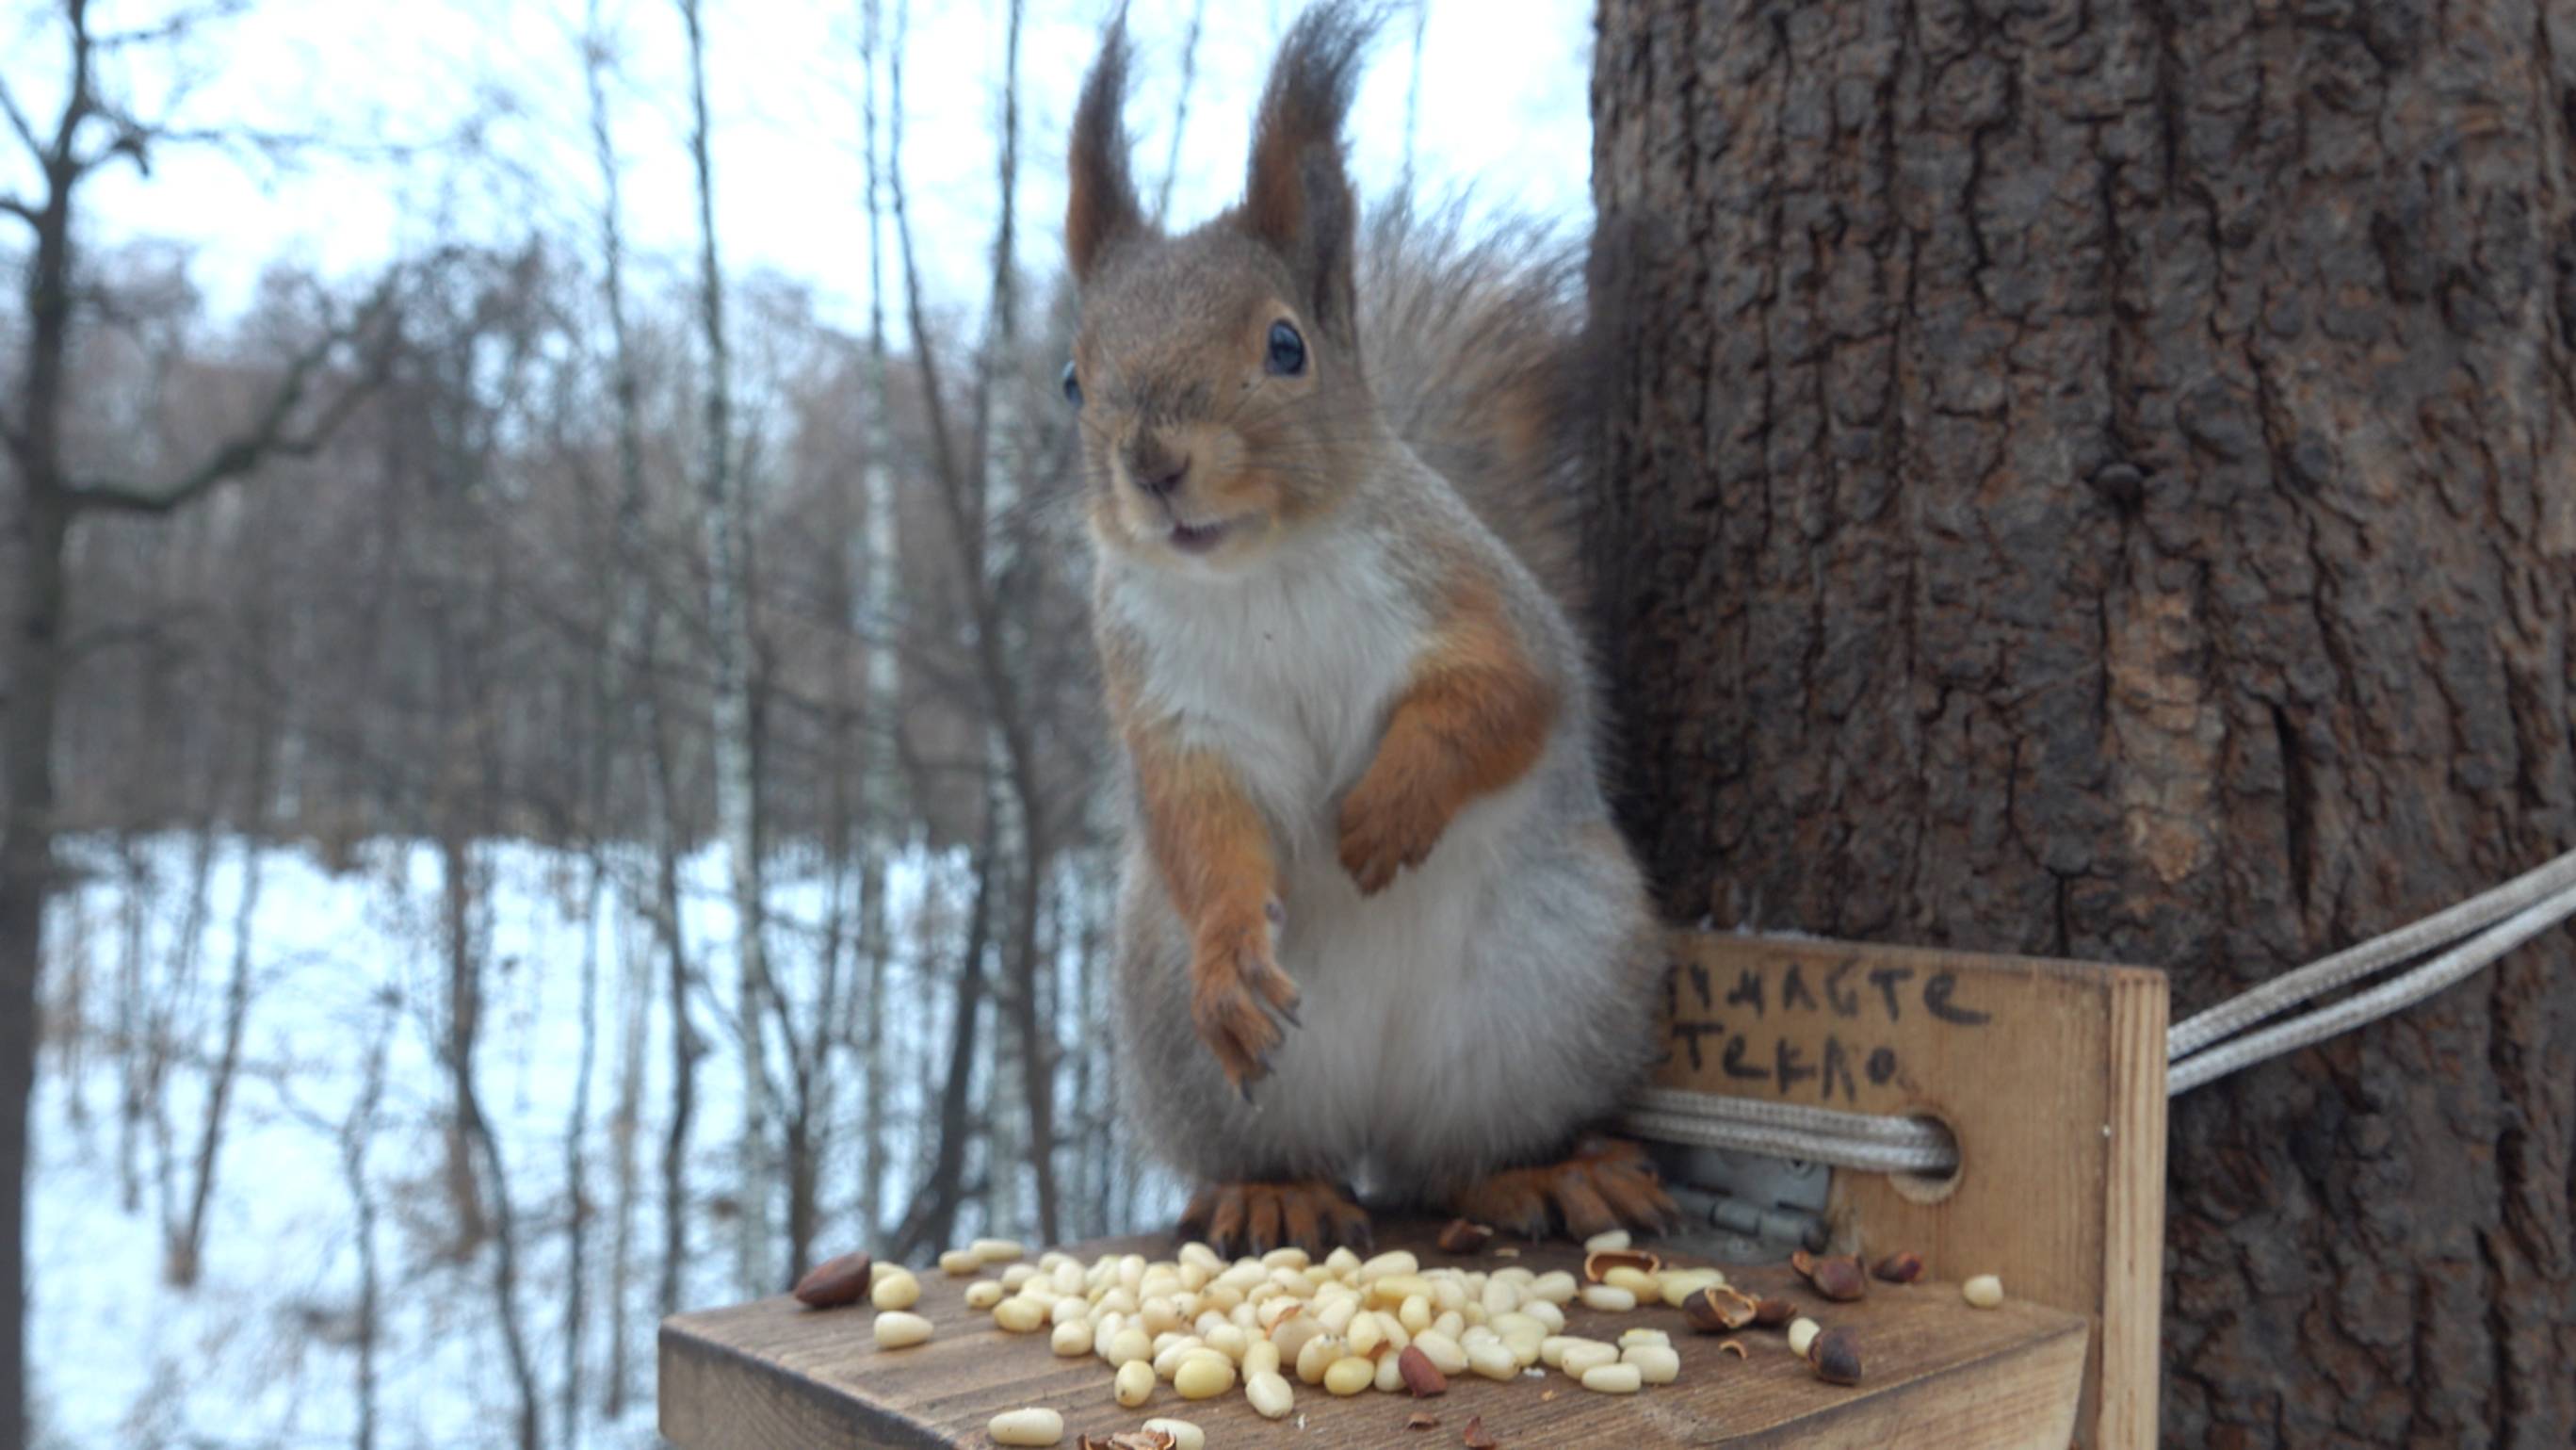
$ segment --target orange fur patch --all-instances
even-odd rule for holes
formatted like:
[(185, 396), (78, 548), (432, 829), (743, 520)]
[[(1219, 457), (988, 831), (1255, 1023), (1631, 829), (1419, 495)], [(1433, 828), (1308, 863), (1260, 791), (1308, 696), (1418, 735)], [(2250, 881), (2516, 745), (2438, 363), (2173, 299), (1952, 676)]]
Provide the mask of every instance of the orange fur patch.
[(1519, 780), (1542, 756), (1562, 702), (1559, 690), (1536, 672), (1502, 614), (1500, 597), (1481, 579), (1457, 590), (1450, 617), (1415, 666), (1411, 683), (1397, 702), (1373, 763), (1345, 800), (1340, 819), (1339, 858), (1366, 895), (1389, 886), (1401, 868), (1421, 865), (1459, 811), (1470, 802)]
[(1125, 731), (1137, 777), (1149, 848), (1177, 913), (1191, 930), (1192, 1021), (1229, 1078), (1240, 1090), (1267, 1074), (1267, 1056), (1283, 1038), (1274, 1014), (1292, 1014), (1300, 996), (1294, 982), (1278, 967), (1272, 950), (1270, 908), (1282, 889), (1267, 825), (1223, 760), (1210, 751), (1181, 746), (1162, 725), (1133, 720), (1133, 690), (1123, 688), (1119, 660), (1106, 660), (1113, 711), (1129, 721)]

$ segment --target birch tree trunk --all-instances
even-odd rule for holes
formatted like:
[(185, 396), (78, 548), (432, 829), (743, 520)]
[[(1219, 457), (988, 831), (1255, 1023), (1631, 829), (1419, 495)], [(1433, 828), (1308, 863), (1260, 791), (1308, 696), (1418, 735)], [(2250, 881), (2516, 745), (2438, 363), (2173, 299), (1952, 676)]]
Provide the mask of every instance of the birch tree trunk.
[[(2154, 965), (2171, 971), (2178, 1015), (2454, 901), (2576, 844), (2576, 354), (2575, 168), (2576, 11), (2380, 0), (2317, 6), (1603, 0), (1594, 84), (1600, 301), (1636, 325), (1617, 354), (1596, 526), (1612, 696), (1624, 717), (1630, 822), (1675, 919)], [(2569, 1197), (2576, 1111), (2576, 936), (2556, 931), (2429, 1003), (2177, 1101), (2172, 1121), (2163, 1433), (2178, 1446), (2568, 1446), (2576, 1423), (2576, 1256)]]
[(705, 47), (698, 0), (679, 0), (688, 35), (693, 125), (691, 134), (699, 228), (699, 319), (708, 367), (700, 480), (714, 679), (712, 722), (718, 828), (729, 859), (729, 882), (735, 915), (739, 1031), (744, 1059), (744, 1124), (738, 1149), (739, 1215), (736, 1221), (736, 1273), (745, 1291), (768, 1292), (771, 1286), (771, 1090), (763, 1009), (772, 990), (764, 943), (765, 904), (758, 823), (758, 758), (752, 690), (757, 651), (749, 594), (750, 521), (744, 487), (732, 464), (730, 358), (715, 222), (705, 78)]
[[(655, 879), (643, 893), (660, 905), (639, 907), (639, 918), (670, 921), (667, 937), (657, 928), (639, 949), (621, 932), (617, 1095), (611, 1121), (616, 1203), (607, 1280), (611, 1289), (603, 1413), (611, 1422), (622, 1418), (630, 1391), (627, 1324), (640, 1180), (639, 1150), (655, 944), (667, 942), (675, 984), (686, 979), (676, 889), (677, 832), (667, 792), (655, 670), (658, 624), (645, 547), (647, 497), (638, 378), (628, 320), (620, 169), (608, 100), (609, 41), (596, 0), (589, 0), (584, 35), (584, 74), (594, 160), (602, 181), (599, 222), (603, 299), (609, 325), (619, 489), (614, 536), (617, 580), (602, 688), (610, 723), (605, 797), (613, 801), (614, 761), (628, 747), (644, 748), (649, 761), (643, 775)], [(675, 1084), (689, 1078), (690, 1043), (683, 996), (674, 986)], [(666, 1245), (685, 1240), (685, 1203), (676, 1191), (665, 1195)], [(685, 1151), (687, 1112), (675, 1085), (675, 1156)], [(667, 1273), (662, 1304), (666, 1314), (677, 1296)]]

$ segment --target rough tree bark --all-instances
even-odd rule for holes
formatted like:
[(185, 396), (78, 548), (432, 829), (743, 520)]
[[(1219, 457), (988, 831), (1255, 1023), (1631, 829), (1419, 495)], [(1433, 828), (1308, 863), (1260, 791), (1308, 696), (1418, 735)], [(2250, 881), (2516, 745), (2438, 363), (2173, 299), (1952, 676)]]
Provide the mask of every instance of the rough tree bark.
[[(2317, 954), (2397, 925), (2575, 845), (2576, 610), (2576, 244), (2569, 237), (2576, 11), (2496, 4), (1782, 3), (1602, 0), (1594, 90), (1601, 296), (1636, 326), (1614, 380), (1596, 522), (1613, 695), (1625, 717), (1631, 824), (1676, 918), (2165, 966), (2180, 1016)], [(2576, 1427), (2576, 1263), (2569, 1218), (2576, 1099), (2576, 936), (2560, 930), (2416, 1010), (2180, 1100), (2172, 1124), (2163, 1434), (2174, 1445), (2568, 1446)]]

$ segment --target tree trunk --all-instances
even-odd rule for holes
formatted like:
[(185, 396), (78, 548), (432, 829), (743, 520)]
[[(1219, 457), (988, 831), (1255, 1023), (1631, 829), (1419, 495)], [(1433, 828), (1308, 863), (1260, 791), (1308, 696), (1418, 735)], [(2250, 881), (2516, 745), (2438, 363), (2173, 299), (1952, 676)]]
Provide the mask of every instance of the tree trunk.
[(698, 0), (679, 0), (688, 36), (693, 123), (691, 138), (699, 229), (699, 322), (708, 355), (701, 488), (714, 699), (711, 706), (716, 813), (727, 856), (735, 925), (739, 1029), (744, 1057), (744, 1123), (737, 1149), (739, 1214), (735, 1226), (737, 1285), (747, 1292), (772, 1293), (770, 1235), (772, 1085), (768, 1069), (763, 1004), (773, 991), (765, 950), (765, 901), (759, 824), (757, 714), (753, 696), (758, 654), (750, 600), (750, 500), (732, 460), (730, 356), (715, 224), (703, 36)]
[[(1637, 326), (1617, 355), (1594, 532), (1612, 700), (1624, 718), (1630, 822), (1676, 919), (2159, 965), (2172, 971), (2177, 1017), (2300, 962), (2435, 909), (2576, 844), (2570, 697), (2576, 678), (2575, 250), (2568, 137), (2576, 16), (2379, 0), (2328, 6), (1754, 4), (1603, 0), (1594, 89), (1601, 301)], [(2164, 1428), (2169, 1444), (2562, 1446), (2576, 1433), (2576, 1266), (2569, 1212), (2576, 1101), (2576, 937), (2559, 930), (2419, 1008), (2179, 1100), (2172, 1122)]]
[(206, 1230), (233, 1087), (238, 1075), (252, 992), (254, 925), (260, 899), (274, 761), (274, 732), (268, 720), (253, 720), (252, 761), (242, 840), (242, 882), (235, 912), (233, 956), (226, 992), (221, 1043), (209, 1086), (197, 1144), (187, 1210), (165, 1255), (165, 1281), (176, 1288), (194, 1288), (201, 1272)]

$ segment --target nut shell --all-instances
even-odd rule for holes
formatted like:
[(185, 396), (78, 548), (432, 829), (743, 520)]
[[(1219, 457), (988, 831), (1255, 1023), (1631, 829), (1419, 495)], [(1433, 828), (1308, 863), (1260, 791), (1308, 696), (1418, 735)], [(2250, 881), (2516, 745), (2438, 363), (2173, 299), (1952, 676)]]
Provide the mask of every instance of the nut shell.
[(1849, 1327), (1829, 1329), (1815, 1336), (1809, 1346), (1807, 1359), (1818, 1378), (1839, 1385), (1852, 1385), (1861, 1382), (1862, 1370), (1857, 1335)]
[(1463, 1255), (1481, 1251), (1493, 1238), (1496, 1232), (1492, 1227), (1460, 1218), (1453, 1220), (1440, 1231), (1436, 1244), (1443, 1253)]
[(1900, 1251), (1884, 1257), (1874, 1268), (1873, 1273), (1883, 1281), (1899, 1284), (1912, 1283), (1920, 1277), (1924, 1268), (1920, 1255), (1910, 1251)]
[(869, 1291), (872, 1267), (872, 1257), (863, 1251), (838, 1256), (816, 1265), (800, 1278), (792, 1292), (796, 1299), (812, 1308), (834, 1308), (856, 1303), (865, 1298)]
[(1731, 1287), (1713, 1286), (1688, 1295), (1681, 1306), (1689, 1328), (1702, 1333), (1721, 1333), (1736, 1330), (1754, 1322), (1759, 1304), (1753, 1297)]
[(1847, 1302), (1863, 1298), (1867, 1291), (1867, 1278), (1857, 1257), (1815, 1257), (1802, 1250), (1792, 1255), (1792, 1267), (1808, 1280), (1817, 1293), (1830, 1300)]
[(1398, 1355), (1398, 1368), (1407, 1389), (1414, 1398), (1427, 1398), (1445, 1393), (1448, 1387), (1446, 1376), (1419, 1347), (1409, 1344)]
[(1660, 1257), (1650, 1251), (1631, 1248), (1597, 1250), (1587, 1253), (1584, 1263), (1584, 1277), (1589, 1283), (1602, 1284), (1611, 1270), (1622, 1267), (1631, 1268), (1647, 1274), (1658, 1273), (1662, 1264)]

